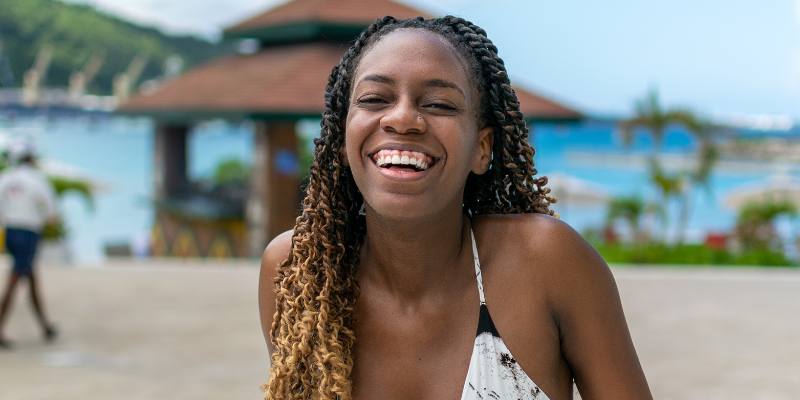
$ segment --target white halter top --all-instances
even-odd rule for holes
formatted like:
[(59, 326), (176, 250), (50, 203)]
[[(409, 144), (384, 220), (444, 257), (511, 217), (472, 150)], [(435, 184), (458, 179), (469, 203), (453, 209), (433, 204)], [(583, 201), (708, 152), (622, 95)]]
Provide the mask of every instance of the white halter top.
[(549, 398), (522, 369), (504, 343), (491, 318), (485, 299), (477, 247), (473, 232), (470, 228), (475, 271), (480, 301), (479, 324), (467, 375), (462, 394), (461, 400), (487, 400), (526, 399), (549, 400)]

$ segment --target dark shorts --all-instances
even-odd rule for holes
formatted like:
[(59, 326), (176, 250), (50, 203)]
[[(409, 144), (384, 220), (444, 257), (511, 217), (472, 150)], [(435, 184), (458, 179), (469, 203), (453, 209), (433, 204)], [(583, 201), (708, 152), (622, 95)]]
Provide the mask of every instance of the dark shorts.
[(6, 249), (13, 259), (13, 271), (22, 276), (30, 276), (32, 273), (34, 260), (40, 236), (38, 233), (26, 229), (10, 228), (6, 228), (5, 243)]

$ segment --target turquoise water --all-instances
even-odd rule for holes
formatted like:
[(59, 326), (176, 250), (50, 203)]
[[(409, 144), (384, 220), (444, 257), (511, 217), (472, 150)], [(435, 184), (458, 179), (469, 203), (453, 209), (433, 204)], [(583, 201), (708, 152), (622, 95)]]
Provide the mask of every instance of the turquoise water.
[[(95, 208), (91, 210), (78, 198), (69, 195), (62, 203), (62, 211), (70, 233), (69, 242), (77, 261), (85, 263), (100, 262), (103, 243), (136, 241), (145, 238), (153, 220), (152, 200), (152, 124), (148, 119), (101, 116), (90, 117), (48, 118), (35, 117), (8, 119), (0, 119), (0, 130), (13, 136), (28, 136), (33, 138), (45, 160), (54, 160), (71, 166), (100, 183), (103, 189), (97, 194)], [(539, 174), (564, 173), (589, 181), (611, 195), (643, 193), (647, 196), (651, 191), (644, 170), (626, 162), (607, 163), (602, 156), (613, 155), (623, 158), (649, 151), (651, 144), (646, 135), (640, 135), (630, 148), (622, 146), (615, 133), (613, 124), (606, 122), (589, 122), (576, 125), (537, 124), (533, 128), (533, 142), (536, 149), (535, 159)], [(216, 121), (197, 125), (190, 140), (189, 169), (192, 178), (208, 176), (220, 160), (233, 157), (249, 161), (251, 157), (252, 128), (249, 123), (228, 123)], [(734, 224), (734, 212), (719, 205), (724, 195), (738, 186), (763, 180), (770, 169), (717, 169), (712, 180), (712, 197), (696, 190), (687, 237), (699, 240), (707, 230), (727, 230)], [(583, 207), (559, 204), (556, 208), (565, 220), (579, 230), (602, 224), (605, 214), (602, 205)], [(679, 155), (690, 151), (696, 146), (690, 135), (678, 128), (667, 132), (663, 147), (665, 154)], [(314, 131), (316, 122), (310, 121), (302, 124), (301, 129), (306, 135)]]

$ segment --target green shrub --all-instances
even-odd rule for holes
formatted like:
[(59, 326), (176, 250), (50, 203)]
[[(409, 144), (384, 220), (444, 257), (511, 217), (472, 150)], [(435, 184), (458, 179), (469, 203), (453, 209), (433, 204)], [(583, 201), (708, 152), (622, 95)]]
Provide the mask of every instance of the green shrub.
[(781, 253), (766, 249), (750, 250), (737, 254), (729, 251), (712, 249), (703, 245), (695, 244), (667, 245), (655, 243), (638, 245), (610, 244), (595, 244), (595, 248), (608, 263), (635, 264), (661, 264), (684, 265), (738, 265), (761, 266), (787, 266), (793, 263)]

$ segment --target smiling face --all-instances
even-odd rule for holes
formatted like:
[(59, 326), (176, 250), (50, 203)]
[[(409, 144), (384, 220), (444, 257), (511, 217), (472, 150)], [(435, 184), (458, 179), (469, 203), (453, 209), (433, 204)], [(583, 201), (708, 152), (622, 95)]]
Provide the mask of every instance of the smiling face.
[(355, 71), (345, 129), (346, 158), (355, 181), (371, 212), (394, 219), (416, 218), (436, 215), (448, 207), (461, 207), (465, 183), (470, 172), (482, 174), (488, 166), (491, 155), (492, 128), (478, 126), (480, 99), (467, 63), (451, 44), (438, 34), (422, 29), (399, 29), (384, 36), (365, 53)]

